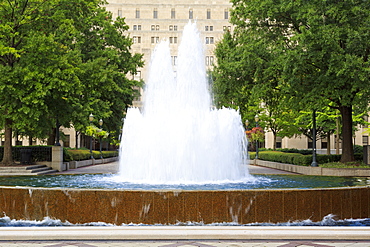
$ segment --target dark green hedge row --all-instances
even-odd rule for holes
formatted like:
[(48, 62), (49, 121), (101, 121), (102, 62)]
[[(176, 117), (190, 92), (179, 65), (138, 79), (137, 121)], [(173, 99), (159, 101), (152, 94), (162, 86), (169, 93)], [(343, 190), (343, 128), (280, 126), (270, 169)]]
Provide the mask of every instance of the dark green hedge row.
[[(35, 162), (40, 161), (51, 161), (52, 151), (52, 146), (39, 145), (37, 146), (13, 146), (12, 149), (12, 156), (15, 161), (19, 161), (21, 160), (21, 156), (23, 152), (30, 152), (31, 154), (31, 161)], [(3, 158), (4, 147), (0, 146), (0, 162)]]
[[(312, 149), (305, 149), (287, 148), (278, 148), (274, 151), (279, 151), (287, 153), (299, 153), (305, 155), (312, 155)], [(363, 146), (359, 145), (354, 145), (354, 153), (357, 154), (363, 154)], [(264, 148), (260, 148), (260, 151), (273, 151), (275, 150)]]
[[(297, 153), (286, 153), (279, 151), (261, 151), (263, 152), (259, 152), (258, 157), (259, 159), (269, 161), (283, 163), (292, 164), (296, 165), (307, 166), (311, 165), (312, 161), (312, 154), (310, 155), (305, 155)], [(318, 154), (317, 156), (317, 160), (318, 164), (321, 164), (335, 162), (339, 162), (341, 157), (341, 155), (328, 155)], [(362, 160), (362, 154), (355, 154), (355, 159), (358, 160)], [(255, 153), (250, 153), (250, 158), (253, 159), (255, 158)]]
[[(72, 161), (77, 161), (90, 159), (90, 152), (89, 150), (73, 149), (66, 149), (65, 147), (64, 152), (64, 160), (65, 162)], [(102, 157), (105, 158), (115, 157), (118, 156), (118, 151), (102, 151)], [(92, 151), (92, 156), (93, 154), (94, 159), (100, 159), (100, 152), (98, 151)]]

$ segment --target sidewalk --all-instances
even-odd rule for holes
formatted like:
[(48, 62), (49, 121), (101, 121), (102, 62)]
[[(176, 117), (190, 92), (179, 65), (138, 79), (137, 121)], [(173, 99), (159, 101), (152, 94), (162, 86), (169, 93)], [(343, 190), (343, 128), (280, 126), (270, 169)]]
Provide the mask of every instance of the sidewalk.
[(192, 246), (207, 247), (234, 246), (232, 247), (245, 246), (265, 246), (288, 247), (299, 246), (303, 247), (312, 246), (320, 247), (331, 246), (370, 246), (370, 229), (363, 227), (258, 227), (236, 226), (124, 226), (126, 227), (119, 226), (115, 227), (42, 227), (38, 228), (30, 227), (8, 227), (0, 228), (0, 246), (27, 246), (50, 247), (74, 246), (85, 247), (130, 246), (152, 247), (156, 246), (167, 247), (183, 246), (188, 247)]

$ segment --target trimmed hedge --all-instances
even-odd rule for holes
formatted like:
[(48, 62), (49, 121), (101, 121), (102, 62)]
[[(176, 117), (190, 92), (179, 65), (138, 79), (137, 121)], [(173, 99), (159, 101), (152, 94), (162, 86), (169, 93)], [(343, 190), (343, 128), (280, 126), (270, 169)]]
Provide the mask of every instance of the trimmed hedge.
[[(90, 151), (85, 149), (70, 149), (64, 148), (64, 161), (66, 162), (71, 161), (75, 161), (86, 160), (90, 159)], [(102, 151), (102, 157), (105, 158), (115, 157), (118, 156), (118, 151)], [(100, 159), (100, 152), (98, 151), (92, 151), (92, 156), (93, 154), (94, 159)]]
[[(299, 153), (287, 153), (280, 151), (262, 151), (258, 153), (259, 159), (269, 161), (296, 165), (307, 166), (311, 165), (312, 161), (312, 154), (308, 155), (304, 155)], [(321, 164), (335, 162), (339, 162), (341, 158), (341, 155), (329, 155), (317, 154), (316, 158), (318, 163)], [(362, 154), (355, 154), (355, 159), (358, 160), (362, 160)], [(255, 157), (255, 153), (250, 153), (250, 159), (254, 159)]]
[[(32, 162), (45, 161), (51, 161), (52, 157), (52, 146), (39, 145), (35, 146), (13, 146), (12, 149), (12, 156), (15, 162), (16, 161), (20, 161), (21, 159), (21, 153), (26, 150), (31, 152), (31, 160)], [(0, 145), (0, 161), (3, 159), (4, 147)]]

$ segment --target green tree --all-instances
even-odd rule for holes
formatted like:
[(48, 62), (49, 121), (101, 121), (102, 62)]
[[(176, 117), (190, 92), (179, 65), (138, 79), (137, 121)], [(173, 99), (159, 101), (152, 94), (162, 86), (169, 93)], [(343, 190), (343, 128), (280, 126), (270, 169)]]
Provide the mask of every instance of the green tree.
[(234, 34), (226, 32), (223, 39), (217, 46), (215, 52), (218, 62), (215, 67), (214, 76), (216, 79), (213, 85), (216, 105), (219, 107), (223, 106), (239, 108), (242, 114), (244, 119), (252, 120), (256, 114), (260, 115), (260, 124), (264, 127), (272, 131), (274, 140), (273, 147), (275, 150), (276, 137), (291, 137), (299, 132), (297, 128), (292, 123), (297, 113), (286, 103), (290, 101), (289, 94), (282, 93), (279, 83), (281, 79), (281, 68), (275, 63), (279, 62), (275, 58), (275, 52), (271, 52), (271, 44), (260, 38), (247, 29), (237, 29)]
[[(108, 120), (123, 117), (124, 109), (128, 107), (136, 93), (134, 87), (140, 86), (139, 82), (127, 79), (126, 75), (136, 73), (137, 66), (142, 66), (142, 55), (130, 53), (131, 39), (123, 34), (128, 28), (123, 19), (112, 20), (112, 15), (99, 5), (104, 3), (97, 0), (76, 0), (70, 1), (62, 0), (8, 1), (0, 0), (0, 14), (2, 18), (0, 22), (0, 71), (2, 75), (0, 82), (1, 119), (4, 124), (5, 134), (4, 157), (2, 163), (9, 165), (13, 163), (11, 155), (11, 145), (12, 129), (14, 128), (27, 135), (42, 138), (49, 137), (52, 127), (61, 126), (69, 127), (73, 125), (77, 130), (82, 130), (88, 123), (88, 116), (92, 111), (99, 117)], [(121, 120), (110, 122), (108, 130), (120, 128)], [(114, 112), (119, 112), (119, 117), (112, 116)]]
[[(258, 66), (263, 71), (261, 75), (269, 75), (271, 70), (280, 72), (278, 83), (281, 93), (293, 98), (292, 108), (298, 106), (308, 106), (312, 109), (319, 109), (329, 101), (332, 107), (338, 109), (341, 115), (342, 123), (342, 162), (354, 161), (352, 137), (352, 112), (353, 106), (367, 107), (369, 103), (370, 86), (369, 80), (370, 24), (370, 6), (367, 1), (355, 0), (330, 0), (296, 1), (284, 0), (280, 1), (262, 0), (233, 0), (232, 23), (237, 26), (232, 45), (240, 47), (237, 52), (241, 53), (242, 48), (260, 59), (256, 61), (255, 65), (268, 54), (271, 60), (268, 67)], [(254, 51), (249, 48), (259, 44), (264, 44), (265, 53), (260, 53), (260, 49)], [(256, 83), (259, 88), (262, 82), (258, 74), (250, 73)], [(245, 39), (254, 44), (246, 44)]]

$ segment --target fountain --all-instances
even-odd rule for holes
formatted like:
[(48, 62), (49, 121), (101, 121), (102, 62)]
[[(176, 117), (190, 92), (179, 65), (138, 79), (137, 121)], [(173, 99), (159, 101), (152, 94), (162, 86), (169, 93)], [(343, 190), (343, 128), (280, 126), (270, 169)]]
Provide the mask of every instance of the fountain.
[[(146, 88), (145, 101), (143, 110), (132, 108), (128, 110), (123, 131), (119, 175), (100, 175), (16, 177), (8, 177), (0, 180), (0, 209), (9, 219), (28, 220), (42, 220), (46, 217), (64, 222), (75, 223), (103, 222), (117, 225), (134, 223), (139, 224), (183, 224), (189, 222), (196, 224), (220, 223), (247, 224), (258, 222), (273, 223), (303, 220), (319, 221), (329, 214), (336, 215), (337, 219), (366, 218), (370, 217), (370, 189), (365, 178), (358, 183), (356, 178), (340, 178), (305, 176), (296, 176), (296, 183), (291, 183), (294, 179), (287, 176), (250, 176), (247, 169), (246, 142), (240, 117), (237, 111), (226, 109), (213, 109), (207, 83), (201, 45), (195, 24), (190, 23), (184, 29), (183, 39), (180, 47), (176, 78), (171, 66), (168, 43), (164, 42), (158, 45), (152, 59), (150, 75)], [(301, 182), (312, 181), (307, 184)]]
[(140, 183), (155, 183), (159, 184), (168, 183), (218, 183), (226, 181), (242, 181), (248, 178), (246, 140), (240, 116), (236, 110), (223, 108), (219, 110), (212, 108), (210, 93), (207, 84), (206, 71), (201, 41), (195, 23), (188, 23), (184, 29), (182, 41), (179, 47), (177, 73), (176, 80), (172, 68), (169, 43), (164, 41), (157, 45), (151, 61), (151, 66), (145, 92), (145, 99), (142, 114), (138, 108), (129, 108), (123, 129), (121, 145), (120, 174), (121, 180)]

